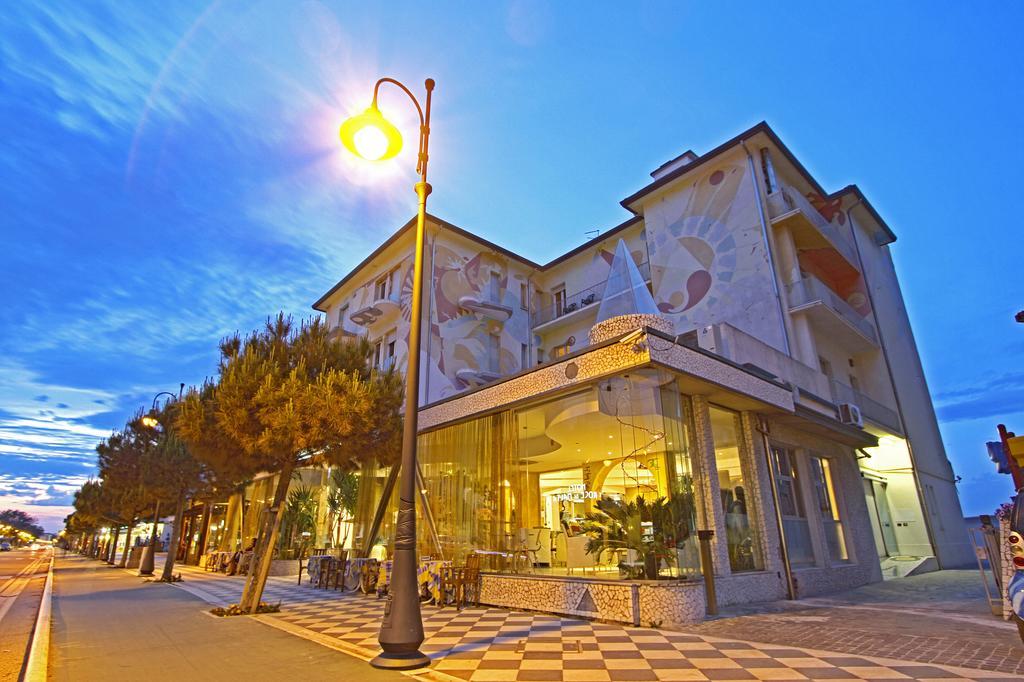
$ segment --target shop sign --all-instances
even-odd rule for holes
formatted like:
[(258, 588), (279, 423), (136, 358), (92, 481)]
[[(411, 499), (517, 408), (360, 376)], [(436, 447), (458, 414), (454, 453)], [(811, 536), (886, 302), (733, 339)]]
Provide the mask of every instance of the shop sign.
[(600, 496), (597, 491), (587, 489), (583, 482), (578, 484), (569, 484), (567, 493), (559, 493), (555, 498), (561, 501), (582, 502), (589, 499), (596, 500)]

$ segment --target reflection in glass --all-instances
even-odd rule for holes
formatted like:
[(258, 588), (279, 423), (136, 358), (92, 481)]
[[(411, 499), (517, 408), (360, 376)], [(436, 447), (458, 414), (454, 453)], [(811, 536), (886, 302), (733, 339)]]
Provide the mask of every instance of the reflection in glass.
[[(606, 379), (570, 395), (436, 429), (418, 438), (422, 496), (418, 501), (419, 552), (461, 562), (469, 552), (482, 552), (484, 570), (586, 575), (606, 578), (637, 577), (667, 578), (699, 573), (699, 556), (695, 535), (694, 489), (690, 453), (691, 430), (687, 399), (679, 394), (672, 375), (656, 370), (640, 370)], [(373, 509), (387, 474), (383, 469), (363, 471), (357, 527), (362, 534), (368, 532)], [(629, 538), (609, 512), (616, 504), (627, 510), (624, 522), (630, 529)], [(380, 543), (389, 544), (393, 511), (386, 513)]]
[(812, 477), (816, 492), (830, 558), (833, 561), (848, 561), (848, 555), (845, 538), (837, 504), (830, 462), (827, 458), (816, 456), (810, 457)]
[(759, 538), (752, 517), (753, 511), (747, 499), (747, 473), (740, 457), (740, 426), (738, 413), (711, 405), (709, 410), (713, 438), (722, 512), (725, 518), (728, 551), (731, 569), (735, 572), (759, 570), (763, 569)]
[(795, 452), (781, 446), (771, 445), (772, 463), (774, 470), (787, 552), (791, 566), (805, 566), (814, 564), (815, 557), (796, 468)]

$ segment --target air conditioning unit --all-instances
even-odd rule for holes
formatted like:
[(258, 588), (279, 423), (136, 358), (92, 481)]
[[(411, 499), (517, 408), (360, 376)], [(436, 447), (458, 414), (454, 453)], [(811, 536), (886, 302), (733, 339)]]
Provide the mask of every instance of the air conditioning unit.
[(860, 408), (856, 405), (851, 403), (839, 403), (839, 411), (840, 421), (845, 424), (855, 426), (859, 428), (863, 428), (863, 420)]

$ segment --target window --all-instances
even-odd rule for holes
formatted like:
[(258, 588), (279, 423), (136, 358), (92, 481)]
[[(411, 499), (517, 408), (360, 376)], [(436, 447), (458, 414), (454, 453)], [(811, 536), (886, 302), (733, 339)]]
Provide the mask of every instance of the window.
[(829, 459), (818, 456), (810, 456), (811, 476), (814, 486), (824, 529), (829, 556), (832, 561), (845, 561), (849, 559), (839, 511)]
[(520, 305), (521, 309), (525, 310), (529, 310), (529, 287), (528, 283), (520, 283)]
[(543, 364), (544, 360), (544, 351), (542, 348), (538, 348), (537, 351), (536, 361), (538, 365)]
[(750, 478), (741, 457), (739, 414), (726, 409), (712, 406), (709, 409), (722, 512), (725, 517), (726, 535), (730, 565), (734, 572), (762, 570), (763, 566), (759, 535), (746, 494), (746, 482)]
[(501, 341), (499, 334), (490, 334), (488, 337), (488, 369), (494, 373), (500, 373), (500, 363)]
[(382, 370), (390, 369), (394, 364), (396, 352), (396, 330), (391, 330), (377, 340), (374, 344), (373, 363), (376, 368)]
[(777, 445), (771, 445), (772, 463), (775, 477), (788, 557), (791, 566), (812, 565), (815, 558), (806, 514), (798, 479), (794, 451)]
[(524, 370), (528, 368), (529, 353), (529, 349), (527, 344), (521, 344), (521, 363), (520, 367)]
[(491, 272), (490, 276), (488, 298), (489, 301), (495, 303), (501, 303), (501, 275), (497, 272)]
[(337, 313), (337, 326), (341, 327), (344, 323), (345, 317), (348, 315), (349, 305), (345, 304), (340, 306)]
[(821, 372), (831, 379), (832, 376), (832, 370), (831, 363), (823, 357), (819, 356), (819, 363), (821, 370)]
[(853, 374), (849, 374), (848, 377), (850, 383), (850, 387), (855, 391), (860, 392), (860, 387), (858, 378)]
[(776, 192), (778, 188), (778, 184), (773, 165), (769, 149), (763, 147), (760, 151), (762, 170), (764, 176), (764, 180), (768, 195)]
[(564, 284), (557, 286), (553, 293), (553, 300), (555, 311), (555, 317), (560, 316), (564, 314), (566, 305), (566, 294)]
[(390, 272), (376, 281), (375, 286), (375, 300), (389, 299), (392, 295), (393, 291), (393, 284), (397, 270), (397, 269)]

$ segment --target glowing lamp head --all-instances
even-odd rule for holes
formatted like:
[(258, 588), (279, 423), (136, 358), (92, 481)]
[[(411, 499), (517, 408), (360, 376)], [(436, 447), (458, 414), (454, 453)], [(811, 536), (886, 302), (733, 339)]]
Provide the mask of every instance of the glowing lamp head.
[(365, 111), (346, 120), (340, 127), (339, 136), (344, 146), (355, 155), (369, 161), (383, 161), (394, 157), (402, 150), (402, 138), (398, 129), (385, 118), (374, 103)]
[(156, 428), (159, 424), (158, 420), (154, 416), (147, 415), (143, 416), (141, 420), (142, 424), (148, 428)]

